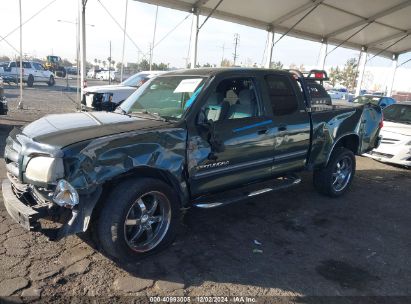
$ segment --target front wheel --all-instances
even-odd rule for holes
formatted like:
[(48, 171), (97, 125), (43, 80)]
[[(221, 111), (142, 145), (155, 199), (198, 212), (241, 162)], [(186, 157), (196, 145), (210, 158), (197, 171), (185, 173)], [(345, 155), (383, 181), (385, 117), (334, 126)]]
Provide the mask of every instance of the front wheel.
[(54, 86), (55, 84), (55, 80), (53, 76), (50, 76), (48, 83), (47, 81), (48, 86)]
[(161, 181), (149, 178), (143, 178), (136, 180), (126, 180), (116, 187), (110, 194), (101, 208), (101, 212), (96, 224), (96, 233), (103, 250), (111, 256), (123, 262), (130, 262), (157, 252), (168, 246), (173, 240), (175, 236), (178, 224), (180, 210), (179, 209), (178, 199), (173, 189)]
[(33, 87), (34, 82), (34, 78), (33, 75), (29, 75), (28, 77), (27, 84), (28, 87)]
[(355, 174), (356, 162), (353, 152), (345, 148), (341, 147), (342, 148), (337, 148), (333, 151), (329, 162), (325, 168), (315, 170), (313, 179), (315, 188), (321, 193), (333, 197), (337, 197), (343, 195), (347, 191), (351, 184)]

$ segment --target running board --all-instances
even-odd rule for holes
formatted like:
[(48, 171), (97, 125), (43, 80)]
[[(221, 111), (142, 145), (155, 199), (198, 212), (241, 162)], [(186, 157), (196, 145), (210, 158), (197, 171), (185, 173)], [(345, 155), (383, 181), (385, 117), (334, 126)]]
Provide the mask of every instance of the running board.
[(231, 195), (227, 192), (218, 194), (220, 198), (222, 196), (229, 197), (224, 199), (215, 197), (215, 200), (211, 197), (201, 197), (195, 200), (193, 204), (195, 207), (208, 209), (218, 207), (237, 202), (271, 192), (279, 190), (284, 189), (297, 185), (301, 182), (301, 178), (295, 175), (291, 175), (278, 178), (264, 183), (265, 184), (254, 185), (254, 189), (247, 191), (238, 194), (239, 190), (228, 191), (232, 193), (235, 192), (235, 194)]

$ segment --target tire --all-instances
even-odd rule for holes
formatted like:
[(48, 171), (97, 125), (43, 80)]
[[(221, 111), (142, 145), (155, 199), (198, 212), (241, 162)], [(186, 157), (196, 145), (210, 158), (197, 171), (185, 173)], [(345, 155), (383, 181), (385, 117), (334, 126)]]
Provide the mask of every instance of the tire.
[(339, 147), (334, 150), (326, 167), (324, 168), (315, 170), (313, 178), (314, 186), (319, 193), (332, 197), (338, 197), (343, 195), (349, 188), (354, 178), (356, 167), (356, 161), (353, 152), (343, 147)]
[(29, 87), (33, 87), (34, 82), (34, 78), (33, 75), (29, 75), (27, 81), (27, 86)]
[[(111, 191), (101, 208), (99, 216), (96, 220), (93, 227), (96, 236), (102, 248), (108, 255), (117, 260), (124, 263), (135, 261), (158, 252), (167, 247), (174, 240), (179, 223), (180, 213), (179, 201), (173, 189), (162, 181), (150, 178), (143, 178), (141, 179), (135, 179), (125, 180)], [(155, 199), (158, 204), (153, 208)], [(144, 208), (140, 207), (142, 201)]]
[(48, 86), (54, 86), (55, 84), (55, 80), (53, 76), (50, 76), (48, 83), (47, 81)]

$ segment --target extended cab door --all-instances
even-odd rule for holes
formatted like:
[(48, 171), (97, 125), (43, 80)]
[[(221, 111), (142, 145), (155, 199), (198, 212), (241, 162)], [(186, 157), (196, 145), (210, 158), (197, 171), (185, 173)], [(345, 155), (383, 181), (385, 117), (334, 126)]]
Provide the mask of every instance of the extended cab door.
[(260, 81), (255, 77), (232, 76), (234, 77), (223, 77), (214, 80), (208, 93), (204, 96), (200, 113), (208, 120), (212, 120), (212, 124), (207, 127), (197, 124), (189, 127), (188, 150), (188, 168), (191, 193), (195, 196), (228, 189), (233, 186), (240, 186), (252, 182), (266, 179), (271, 177), (271, 170), (274, 154), (273, 121), (267, 112), (267, 108), (261, 94)]
[(299, 85), (292, 75), (287, 73), (274, 73), (265, 75), (264, 88), (264, 92), (270, 103), (274, 130), (274, 162), (272, 170), (274, 175), (278, 175), (284, 172), (290, 172), (290, 170), (297, 170), (303, 168), (305, 165), (310, 144), (310, 130), (311, 130), (309, 113), (307, 113), (304, 99)]

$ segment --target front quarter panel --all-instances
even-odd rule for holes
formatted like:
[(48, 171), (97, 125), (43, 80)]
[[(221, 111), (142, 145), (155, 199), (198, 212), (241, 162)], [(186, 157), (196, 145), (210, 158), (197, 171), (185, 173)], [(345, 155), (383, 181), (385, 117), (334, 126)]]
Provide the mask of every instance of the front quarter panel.
[(81, 193), (89, 193), (94, 190), (97, 186), (139, 168), (150, 168), (167, 172), (173, 176), (179, 183), (183, 183), (183, 173), (185, 161), (186, 141), (186, 130), (179, 128), (172, 128), (159, 130), (129, 132), (105, 137), (92, 140), (86, 143), (77, 144), (65, 149), (65, 168), (67, 176), (67, 180)]

